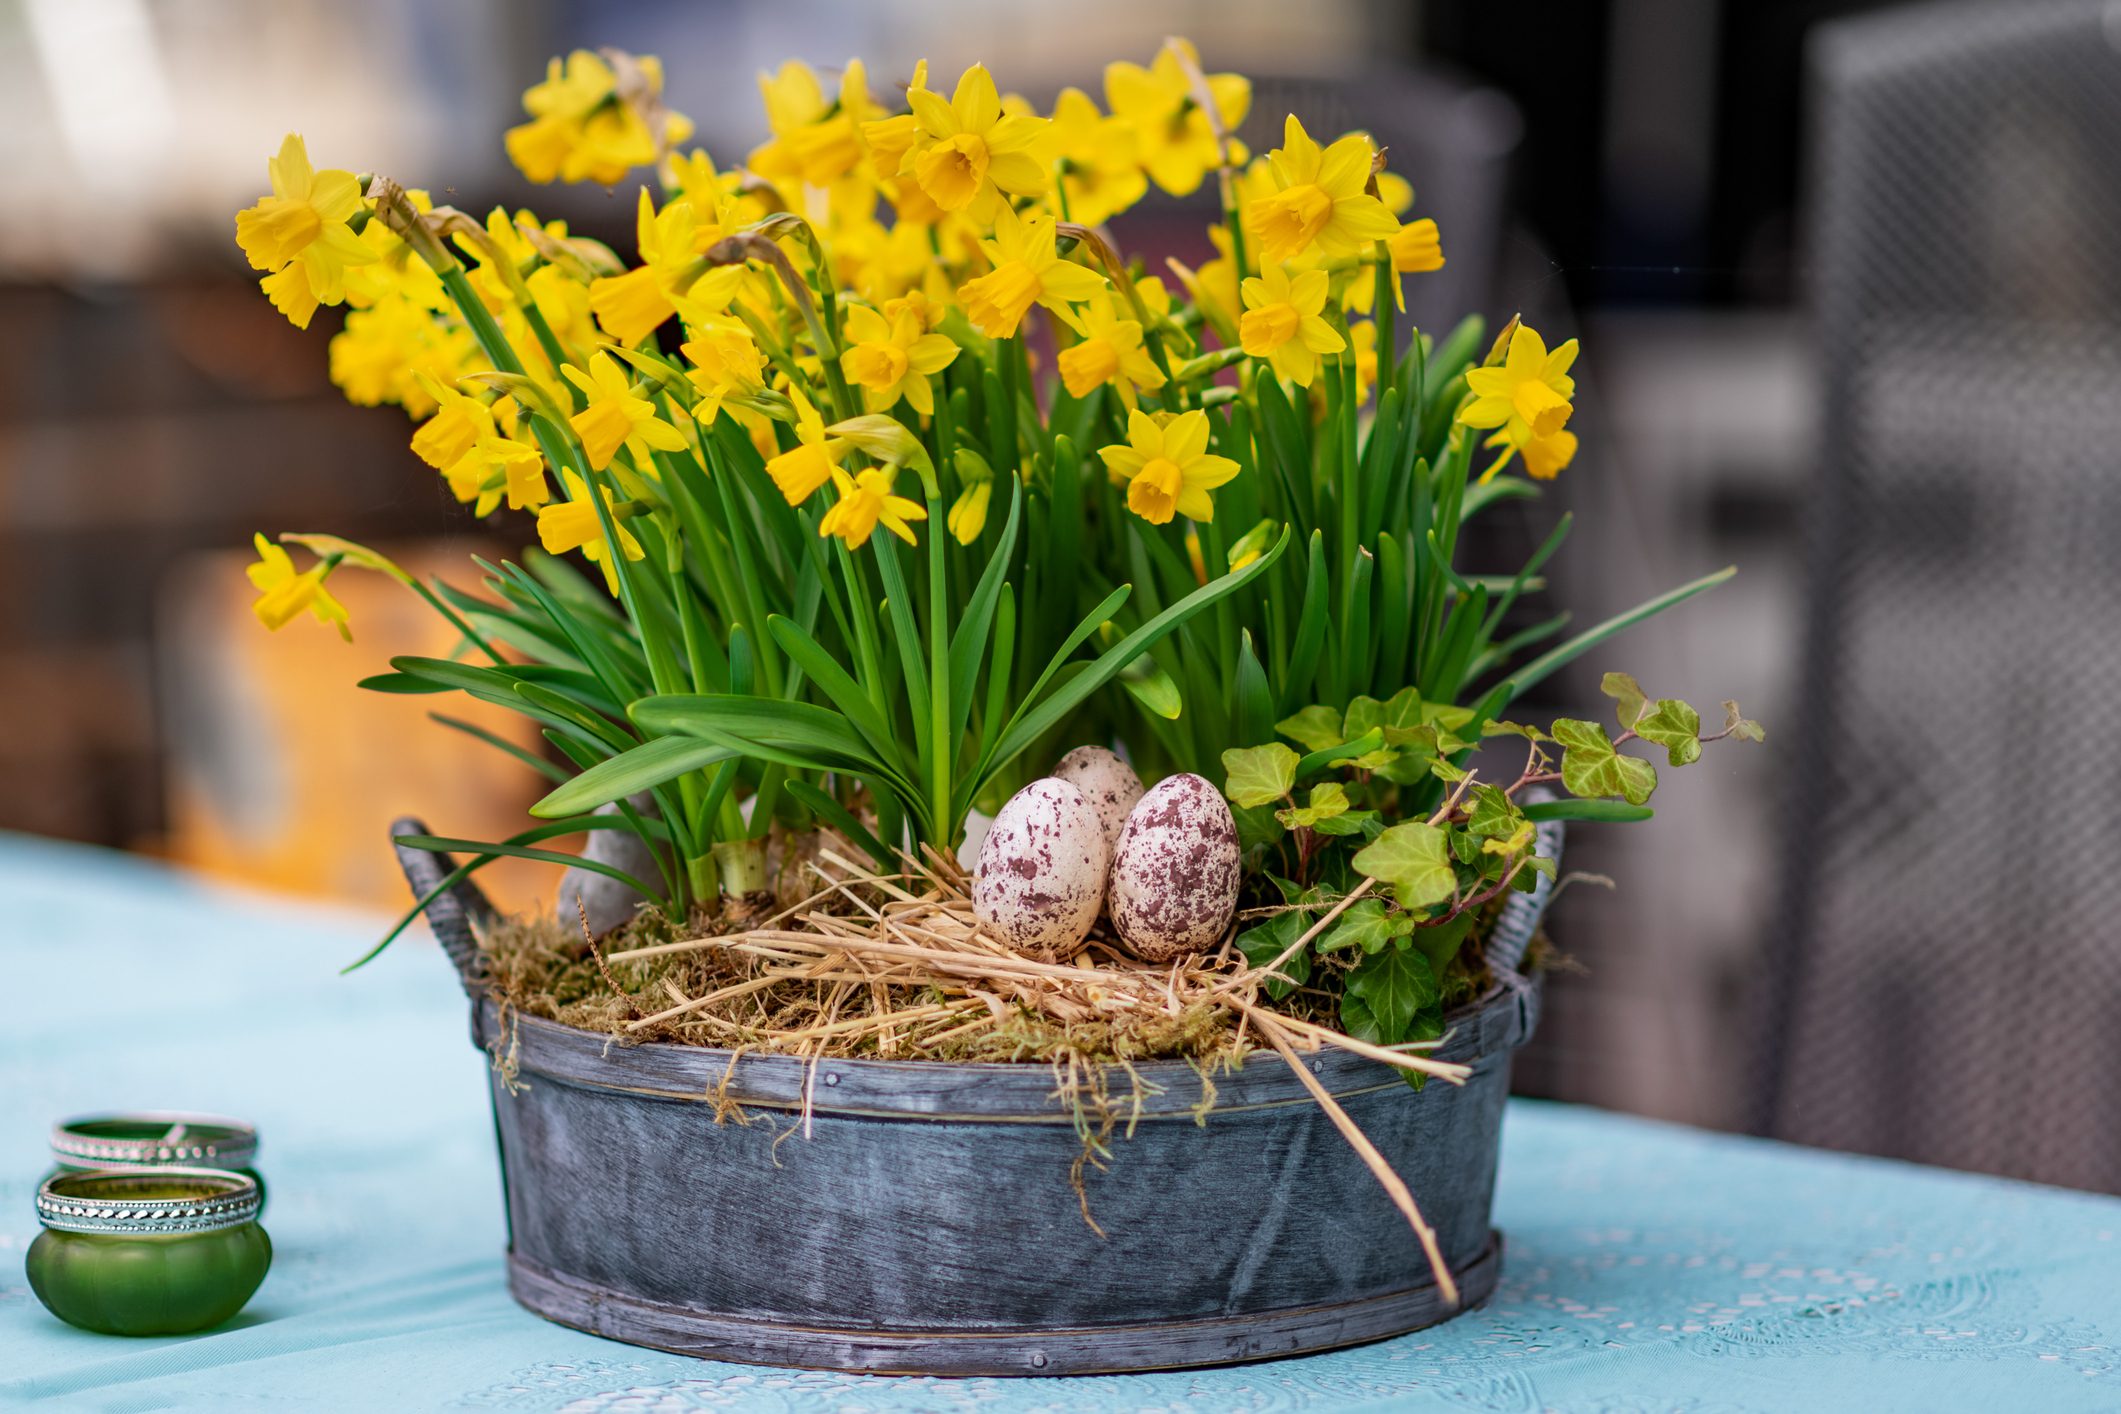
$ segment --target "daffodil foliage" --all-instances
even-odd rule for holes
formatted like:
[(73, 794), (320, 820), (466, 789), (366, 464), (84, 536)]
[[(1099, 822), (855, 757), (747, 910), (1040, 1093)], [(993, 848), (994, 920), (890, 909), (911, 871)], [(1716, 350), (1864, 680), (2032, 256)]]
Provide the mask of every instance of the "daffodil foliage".
[[(416, 422), (410, 446), (458, 500), (538, 544), (468, 587), (404, 579), (460, 631), (462, 650), (446, 660), (404, 659), (368, 686), (406, 694), (462, 691), (530, 716), (553, 744), (539, 824), (507, 842), (463, 842), (471, 868), (585, 828), (631, 829), (654, 849), (662, 877), (641, 881), (671, 909), (761, 885), (768, 832), (831, 825), (887, 863), (904, 844), (955, 845), (972, 808), (991, 808), (1065, 746), (1118, 738), (1149, 777), (1180, 768), (1221, 776), (1225, 752), (1272, 740), (1276, 722), (1327, 711), (1345, 732), (1369, 703), (1416, 704), (1382, 731), (1478, 734), (1503, 701), (1613, 632), (1620, 620), (1522, 662), (1562, 621), (1506, 637), (1503, 624), (1566, 526), (1516, 576), (1465, 575), (1454, 565), (1462, 527), (1498, 502), (1532, 496), (1574, 458), (1572, 340), (1553, 347), (1513, 318), (1491, 342), (1475, 318), (1439, 337), (1398, 326), (1405, 282), (1443, 266), (1442, 235), (1366, 133), (1315, 134), (1289, 115), (1275, 147), (1256, 157), (1231, 135), (1251, 109), (1251, 87), (1173, 39), (1146, 62), (1109, 65), (1098, 96), (1071, 87), (1043, 114), (977, 66), (933, 87), (926, 65), (884, 82), (855, 60), (830, 77), (793, 62), (759, 78), (771, 139), (730, 166), (689, 145), (691, 123), (665, 106), (660, 63), (611, 50), (554, 58), (504, 145), (529, 180), (635, 184), (632, 250), (616, 251), (525, 210), (472, 216), (388, 178), (315, 167), (295, 135), (269, 164), (272, 193), (237, 216), (236, 235), (272, 302), (298, 324), (343, 304), (330, 372), (353, 402), (400, 405)], [(283, 536), (315, 557), (306, 568), (261, 538), (258, 613), (273, 628), (306, 616), (351, 632), (325, 581), (340, 568), (388, 564), (347, 542)], [(1209, 187), (1222, 208), (1195, 261), (1147, 270), (1107, 226), (1153, 189), (1181, 196)], [(1364, 811), (1329, 791), (1290, 802), (1297, 829), (1331, 835)], [(1630, 622), (1714, 583), (1712, 575), (1622, 618)]]

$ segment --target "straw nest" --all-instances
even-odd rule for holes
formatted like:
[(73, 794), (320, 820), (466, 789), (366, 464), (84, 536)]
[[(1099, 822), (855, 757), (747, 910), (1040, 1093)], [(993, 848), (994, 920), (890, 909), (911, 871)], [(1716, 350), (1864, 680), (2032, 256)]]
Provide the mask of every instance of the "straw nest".
[[(546, 916), (498, 922), (481, 939), (501, 1007), (612, 1035), (619, 1044), (660, 1041), (802, 1056), (1043, 1063), (1055, 1072), (1057, 1101), (1070, 1109), (1084, 1144), (1076, 1172), (1109, 1158), (1108, 1143), (1145, 1094), (1133, 1061), (1181, 1058), (1204, 1079), (1204, 1115), (1213, 1104), (1212, 1076), (1266, 1050), (1288, 1065), (1362, 1157), (1414, 1227), (1447, 1298), (1456, 1295), (1435, 1238), (1405, 1186), (1299, 1057), (1330, 1045), (1445, 1084), (1463, 1084), (1469, 1069), (1422, 1054), (1424, 1047), (1384, 1048), (1344, 1035), (1320, 1018), (1332, 1014), (1326, 993), (1301, 990), (1270, 1006), (1262, 996), (1277, 970), (1367, 891), (1368, 881), (1331, 905), (1282, 956), (1255, 967), (1226, 940), (1218, 951), (1151, 967), (1124, 954), (1103, 925), (1069, 965), (1030, 960), (983, 933), (972, 911), (968, 879), (955, 862), (932, 852), (888, 874), (854, 861), (858, 851), (826, 835), (782, 860), (782, 894), (745, 900), (679, 924), (649, 910), (600, 945), (577, 923)], [(741, 1109), (725, 1101), (718, 1116), (744, 1119)]]

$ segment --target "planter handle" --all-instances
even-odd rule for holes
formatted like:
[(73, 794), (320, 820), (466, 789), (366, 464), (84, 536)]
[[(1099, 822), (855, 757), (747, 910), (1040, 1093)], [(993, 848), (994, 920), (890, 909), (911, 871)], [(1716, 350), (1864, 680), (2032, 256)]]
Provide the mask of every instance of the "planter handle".
[[(489, 976), (472, 924), (495, 921), (499, 913), (468, 876), (434, 899), (425, 912), (435, 936), (451, 962), (467, 995), (476, 1001), (488, 995)], [(415, 899), (426, 896), (457, 866), (451, 855), (396, 843), (396, 836), (429, 833), (423, 821), (405, 816), (392, 824), (393, 846)]]

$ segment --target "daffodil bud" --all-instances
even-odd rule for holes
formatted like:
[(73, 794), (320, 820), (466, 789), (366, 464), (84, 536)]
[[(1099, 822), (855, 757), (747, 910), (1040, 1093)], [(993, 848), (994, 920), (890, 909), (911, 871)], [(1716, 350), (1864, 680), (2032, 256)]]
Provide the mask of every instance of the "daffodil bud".
[(826, 429), (831, 436), (843, 439), (876, 460), (892, 466), (910, 466), (921, 477), (925, 491), (931, 498), (939, 495), (933, 464), (921, 442), (903, 423), (886, 414), (865, 414), (832, 425)]

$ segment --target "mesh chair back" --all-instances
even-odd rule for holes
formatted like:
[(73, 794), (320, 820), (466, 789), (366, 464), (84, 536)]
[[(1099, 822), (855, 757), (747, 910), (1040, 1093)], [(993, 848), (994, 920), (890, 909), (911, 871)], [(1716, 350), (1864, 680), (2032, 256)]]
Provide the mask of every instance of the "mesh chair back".
[(1783, 918), (1766, 947), (1779, 981), (1763, 1070), (1762, 1128), (1794, 1140), (2121, 1192), (2121, 927), (2113, 903), (2121, 858), (2121, 665), (2121, 9), (2102, 0), (2015, 0), (1915, 7), (1825, 28), (1814, 52), (1814, 315), (1825, 411), (1814, 511), (1804, 722), (1785, 764), (1793, 783)]

